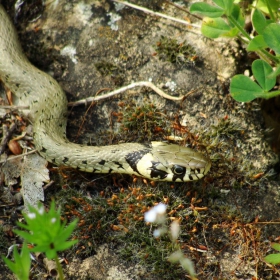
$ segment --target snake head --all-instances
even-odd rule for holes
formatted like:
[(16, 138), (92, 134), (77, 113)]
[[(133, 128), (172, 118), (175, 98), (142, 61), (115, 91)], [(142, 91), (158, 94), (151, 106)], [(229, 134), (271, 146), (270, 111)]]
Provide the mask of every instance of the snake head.
[(167, 143), (161, 142), (152, 142), (151, 147), (151, 155), (152, 153), (151, 165), (148, 169), (150, 170), (150, 176), (152, 180), (163, 181), (184, 182), (197, 180), (205, 176), (205, 175), (209, 170), (211, 166), (210, 160), (205, 157), (204, 155), (189, 148)]

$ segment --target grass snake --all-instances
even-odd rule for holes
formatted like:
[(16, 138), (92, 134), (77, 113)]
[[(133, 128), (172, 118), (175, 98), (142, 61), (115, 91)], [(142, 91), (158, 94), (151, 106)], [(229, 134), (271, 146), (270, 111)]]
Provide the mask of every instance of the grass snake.
[(67, 101), (65, 93), (60, 86), (52, 77), (33, 66), (24, 54), (21, 47), (14, 27), (3, 7), (0, 4), (0, 78), (9, 89), (20, 99), (21, 103), (30, 107), (30, 114), (32, 118), (34, 143), (40, 155), (53, 164), (67, 166), (88, 172), (99, 173), (120, 173), (133, 174), (157, 181), (177, 181), (182, 182), (200, 179), (209, 171), (211, 163), (204, 155), (189, 148), (163, 142), (152, 142), (148, 145), (137, 143), (127, 143), (105, 146), (88, 146), (76, 144), (69, 141), (66, 136), (67, 110)]

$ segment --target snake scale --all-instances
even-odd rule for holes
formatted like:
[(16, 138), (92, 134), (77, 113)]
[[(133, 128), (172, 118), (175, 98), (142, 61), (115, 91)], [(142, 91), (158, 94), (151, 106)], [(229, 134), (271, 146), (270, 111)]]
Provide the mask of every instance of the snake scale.
[(132, 174), (157, 181), (183, 182), (196, 180), (201, 178), (209, 171), (211, 164), (209, 160), (203, 155), (189, 148), (163, 142), (152, 142), (148, 145), (137, 143), (125, 143), (116, 145), (102, 146), (88, 146), (71, 143), (66, 137), (67, 109), (67, 101), (66, 96), (59, 84), (50, 76), (33, 66), (28, 60), (24, 54), (19, 43), (15, 29), (4, 9), (0, 4), (0, 78), (4, 83), (20, 100), (25, 105), (29, 106), (33, 124), (33, 135), (35, 146), (40, 155), (53, 164), (67, 166), (88, 172), (99, 173), (121, 173)]

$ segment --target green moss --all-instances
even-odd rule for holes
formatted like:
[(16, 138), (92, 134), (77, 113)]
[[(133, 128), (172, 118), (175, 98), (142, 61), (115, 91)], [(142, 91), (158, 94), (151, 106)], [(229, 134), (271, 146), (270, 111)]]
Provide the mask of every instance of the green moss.
[(64, 219), (71, 220), (78, 217), (79, 221), (77, 229), (75, 230), (73, 238), (79, 239), (79, 243), (72, 249), (72, 253), (83, 258), (94, 254), (95, 250), (100, 244), (107, 243), (115, 244), (119, 249), (117, 250), (124, 260), (143, 264), (150, 269), (152, 275), (161, 275), (165, 270), (165, 275), (162, 279), (170, 279), (170, 277), (183, 277), (184, 273), (183, 269), (177, 265), (169, 263), (167, 259), (170, 254), (180, 247), (178, 243), (175, 248), (168, 235), (155, 239), (151, 233), (157, 226), (144, 223), (143, 215), (151, 207), (160, 202), (164, 202), (168, 204), (168, 224), (174, 219), (179, 219), (181, 222), (182, 232), (185, 232), (184, 237), (185, 241), (190, 240), (191, 235), (185, 233), (192, 231), (197, 215), (194, 211), (189, 209), (191, 197), (187, 198), (187, 189), (176, 183), (175, 188), (163, 183), (153, 186), (148, 184), (144, 187), (139, 187), (143, 182), (138, 182), (134, 185), (127, 188), (120, 188), (118, 192), (112, 193), (110, 188), (105, 189), (90, 199), (85, 198), (85, 195), (81, 192), (69, 187), (65, 190), (56, 193), (56, 200), (58, 204), (63, 205), (63, 210), (62, 215)]
[(122, 69), (116, 65), (109, 62), (103, 61), (101, 61), (94, 64), (99, 73), (103, 76), (110, 76), (116, 86), (122, 86), (124, 79), (124, 74)]
[(211, 137), (214, 138), (218, 136), (219, 137), (225, 139), (225, 137), (231, 139), (236, 139), (241, 137), (243, 128), (238, 124), (232, 122), (230, 121), (232, 120), (223, 118), (219, 120), (218, 124), (214, 125), (211, 126)]
[(149, 102), (144, 102), (144, 105), (140, 106), (136, 106), (135, 102), (128, 103), (121, 103), (120, 116), (119, 120), (121, 123), (121, 136), (125, 141), (129, 142), (149, 142), (153, 140), (160, 139), (163, 137), (166, 132), (167, 124), (167, 117), (163, 111), (156, 108), (156, 106)]
[(119, 71), (119, 67), (111, 63), (105, 61), (101, 61), (96, 63), (95, 64), (96, 69), (100, 72), (98, 73), (102, 74), (104, 76), (113, 74), (114, 72)]
[(166, 60), (172, 63), (176, 63), (176, 64), (185, 66), (188, 65), (195, 65), (195, 61), (197, 61), (197, 57), (195, 49), (190, 45), (185, 43), (185, 41), (181, 43), (178, 43), (176, 39), (172, 39), (164, 36), (161, 36), (161, 38), (159, 42), (158, 42), (156, 46), (156, 50), (160, 59), (162, 60)]

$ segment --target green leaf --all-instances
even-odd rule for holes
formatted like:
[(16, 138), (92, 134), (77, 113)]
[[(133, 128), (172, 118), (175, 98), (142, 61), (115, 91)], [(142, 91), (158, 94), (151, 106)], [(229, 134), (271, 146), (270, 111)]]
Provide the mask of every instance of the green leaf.
[(217, 18), (213, 19), (209, 18), (204, 18), (202, 24), (201, 31), (204, 36), (211, 38), (216, 38), (220, 37), (224, 34), (229, 32), (231, 29), (229, 25), (221, 18)]
[(248, 102), (253, 100), (256, 98), (261, 97), (266, 94), (265, 93), (261, 87), (254, 82), (248, 77), (243, 75), (237, 75), (232, 78), (230, 86), (230, 93), (235, 100), (241, 102)]
[(63, 244), (67, 242), (68, 237), (70, 237), (71, 233), (72, 233), (76, 224), (77, 223), (73, 224), (74, 227), (70, 227), (70, 226), (68, 227), (56, 237), (55, 242), (55, 248), (57, 248), (57, 250), (61, 251), (61, 246), (63, 246)]
[(280, 25), (276, 23), (272, 23), (268, 25), (266, 25), (268, 26), (264, 29), (263, 34), (264, 39), (267, 44), (269, 48), (273, 49), (275, 52), (279, 54), (280, 52)]
[(263, 32), (265, 28), (267, 25), (267, 21), (265, 17), (262, 12), (258, 9), (255, 9), (255, 10), (252, 16), (252, 23), (255, 29), (258, 33), (259, 35), (263, 34)]
[(17, 275), (17, 265), (9, 259), (8, 259), (5, 257), (3, 257), (4, 262), (5, 262), (8, 267), (13, 273)]
[(267, 46), (267, 45), (263, 37), (263, 35), (258, 35), (252, 39), (249, 43), (246, 49), (248, 50), (246, 51), (255, 51), (260, 50), (268, 47)]
[(42, 244), (35, 246), (29, 250), (32, 252), (43, 252), (47, 254), (47, 252), (54, 252), (54, 257), (56, 253), (56, 250), (54, 249), (50, 249), (50, 244), (48, 243), (42, 243)]
[(269, 14), (269, 12), (268, 5), (269, 5), (273, 12), (276, 13), (278, 12), (279, 4), (279, 0), (260, 0), (255, 2), (258, 2), (256, 3), (256, 7), (264, 12), (264, 13)]
[(193, 13), (197, 13), (207, 17), (214, 18), (216, 18), (221, 16), (224, 14), (224, 10), (218, 7), (216, 7), (206, 3), (195, 3), (190, 6), (190, 12)]
[(280, 65), (278, 65), (280, 64), (276, 65), (276, 69), (271, 73), (266, 77), (270, 79), (273, 78), (277, 78), (278, 75), (280, 75)]
[(216, 5), (220, 7), (224, 10), (226, 15), (230, 15), (232, 11), (233, 7), (233, 2), (235, 1), (231, 0), (213, 0), (213, 1)]
[(239, 6), (239, 5), (234, 4), (233, 7), (232, 12), (230, 16), (232, 16), (237, 22), (241, 27), (243, 27), (245, 23), (245, 20), (241, 10)]
[(272, 248), (278, 251), (280, 251), (280, 244), (278, 243), (272, 243), (271, 246)]
[(57, 253), (56, 250), (47, 250), (45, 251), (44, 251), (46, 255), (46, 256), (49, 260), (53, 259), (57, 257)]
[(267, 262), (275, 265), (280, 263), (280, 254), (271, 254), (267, 256), (263, 259)]
[(233, 0), (213, 0), (219, 7), (212, 6), (206, 3), (194, 3), (190, 8), (191, 13), (199, 13), (207, 17), (203, 19), (201, 30), (202, 34), (207, 37), (212, 38), (217, 38), (222, 36), (225, 37), (234, 37), (239, 34), (239, 30), (234, 24), (226, 22), (221, 16), (226, 12), (227, 15), (229, 15), (237, 21), (239, 25), (243, 26), (245, 21), (240, 9), (238, 5), (234, 4)]
[(70, 237), (71, 233), (74, 231), (74, 227), (75, 228), (78, 221), (76, 218), (75, 220), (70, 223), (67, 227), (65, 227), (62, 233), (62, 235), (65, 240)]
[(236, 28), (231, 28), (229, 31), (222, 34), (221, 37), (225, 37), (232, 38), (238, 35), (239, 31), (238, 28), (234, 27)]
[(271, 66), (266, 62), (260, 59), (256, 60), (252, 63), (252, 71), (255, 78), (259, 84), (265, 91), (269, 91), (275, 86), (276, 82), (276, 78), (271, 78), (270, 80), (267, 76), (273, 72), (273, 70)]
[(28, 242), (33, 243), (34, 239), (33, 235), (32, 235), (27, 232), (19, 230), (14, 230), (14, 234), (15, 233), (26, 240)]
[[(29, 250), (26, 243), (24, 243), (22, 247), (21, 254), (22, 271), (23, 278), (24, 277), (28, 277), (29, 280), (29, 273), (31, 265), (30, 251)], [(21, 279), (23, 279), (22, 277)]]
[(67, 249), (68, 249), (74, 245), (79, 241), (77, 240), (71, 240), (73, 241), (62, 242), (64, 243), (58, 246), (57, 247), (57, 251), (63, 251)]

